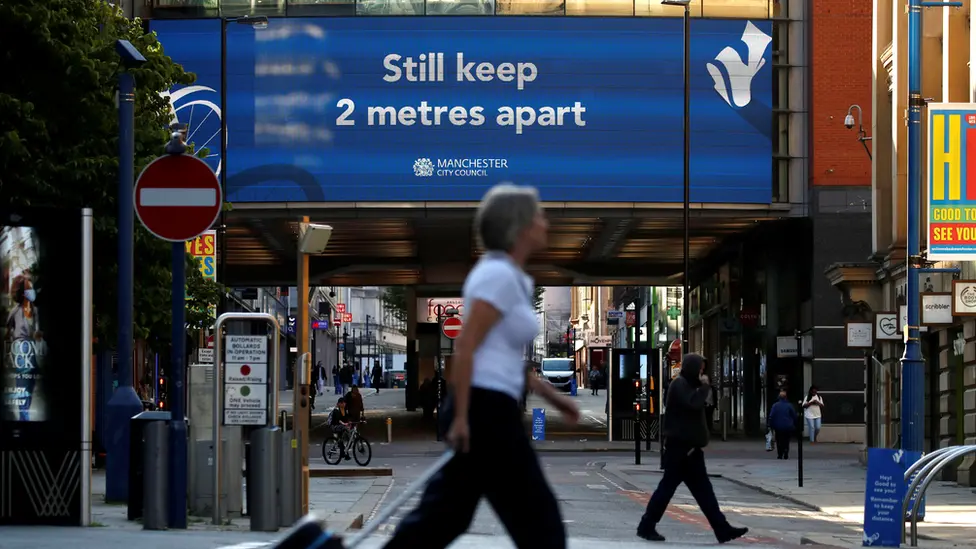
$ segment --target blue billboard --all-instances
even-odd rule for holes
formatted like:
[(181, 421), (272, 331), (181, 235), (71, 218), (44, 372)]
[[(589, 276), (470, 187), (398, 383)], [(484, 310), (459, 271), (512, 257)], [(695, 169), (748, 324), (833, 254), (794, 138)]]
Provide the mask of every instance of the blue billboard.
[[(682, 20), (670, 18), (469, 17), (274, 18), (266, 30), (231, 24), (227, 28), (227, 200), (231, 202), (344, 201), (474, 201), (498, 181), (535, 185), (545, 201), (630, 202), (681, 202), (683, 198), (682, 162), (683, 64)], [(771, 21), (692, 20), (691, 53), (691, 201), (710, 203), (770, 203), (772, 191), (772, 98)], [(226, 165), (217, 152), (220, 136), (220, 22), (216, 20), (159, 20), (151, 23), (167, 54), (199, 77), (195, 85), (171, 91), (175, 117), (190, 126), (191, 141), (210, 150), (208, 161), (219, 171)]]

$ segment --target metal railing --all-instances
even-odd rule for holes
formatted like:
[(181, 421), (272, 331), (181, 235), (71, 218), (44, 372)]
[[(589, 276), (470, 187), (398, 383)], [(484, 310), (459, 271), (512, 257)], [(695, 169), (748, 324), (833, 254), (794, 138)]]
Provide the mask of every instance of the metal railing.
[[(918, 518), (925, 492), (931, 483), (946, 466), (960, 458), (976, 453), (976, 445), (961, 445), (942, 448), (927, 454), (913, 464), (905, 471), (904, 478), (905, 483), (910, 482), (902, 503), (902, 520), (909, 519), (911, 536), (911, 547), (917, 547), (918, 537)], [(906, 540), (906, 529), (903, 523), (901, 540), (903, 544)], [(915, 505), (913, 505), (909, 517), (909, 505), (915, 495)]]

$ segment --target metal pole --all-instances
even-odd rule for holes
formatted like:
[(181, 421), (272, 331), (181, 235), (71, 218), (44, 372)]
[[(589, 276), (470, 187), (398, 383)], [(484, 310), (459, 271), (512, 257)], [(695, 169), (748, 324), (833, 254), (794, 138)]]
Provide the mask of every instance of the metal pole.
[(91, 478), (93, 421), (92, 412), (93, 387), (91, 351), (93, 338), (93, 209), (83, 208), (81, 217), (82, 253), (82, 271), (81, 275), (82, 295), (81, 328), (81, 347), (85, 350), (82, 357), (81, 400), (82, 406), (80, 411), (82, 419), (81, 434), (81, 464), (82, 472), (80, 482), (81, 515), (80, 526), (91, 526)]
[(185, 420), (185, 390), (184, 386), (186, 329), (185, 322), (186, 249), (184, 242), (173, 242), (172, 247), (172, 281), (171, 360), (170, 383), (171, 419), (169, 423), (169, 501), (168, 524), (170, 528), (183, 529), (187, 528), (187, 487), (188, 483), (187, 462), (187, 426)]
[(690, 205), (690, 4), (686, 4), (684, 8), (683, 21), (683, 166), (683, 258), (684, 262), (683, 271), (682, 342), (682, 354), (690, 353)]
[[(804, 422), (802, 413), (798, 415), (797, 420), (799, 427), (797, 430), (798, 435), (797, 446), (797, 461), (798, 487), (803, 487), (804, 474), (803, 467), (803, 424)], [(795, 336), (797, 353), (801, 366), (801, 376), (803, 368), (803, 353), (802, 344), (803, 334), (799, 329), (795, 329)]]
[[(212, 520), (215, 525), (221, 524), (220, 505), (221, 478), (222, 470), (221, 433), (223, 410), (223, 335), (221, 331), (225, 323), (230, 320), (263, 320), (269, 323), (273, 328), (272, 338), (274, 342), (272, 359), (273, 367), (269, 366), (268, 371), (273, 372), (272, 398), (273, 406), (272, 410), (277, 411), (279, 406), (278, 397), (280, 389), (280, 374), (279, 370), (280, 348), (280, 327), (275, 317), (267, 313), (224, 313), (217, 318), (214, 327), (214, 345), (213, 408), (212, 428), (213, 432), (213, 471)], [(268, 418), (275, 418), (274, 414), (269, 411)]]
[[(221, 15), (220, 46), (220, 133), (219, 152), (220, 156), (219, 169), (220, 184), (224, 197), (227, 197), (226, 175), (227, 171), (227, 53), (227, 32), (229, 20)], [(219, 226), (217, 230), (217, 249), (218, 273), (217, 280), (222, 284), (226, 284), (226, 246), (226, 235), (225, 214), (222, 208), (220, 215)], [(227, 292), (222, 290), (219, 305), (218, 316), (227, 312)]]
[(134, 113), (135, 83), (134, 76), (126, 70), (119, 75), (119, 156), (118, 207), (118, 230), (117, 319), (118, 387), (107, 404), (109, 419), (109, 434), (107, 439), (111, 441), (107, 449), (106, 500), (110, 502), (126, 502), (128, 494), (130, 418), (142, 411), (142, 403), (133, 386), (132, 371), (133, 339), (134, 267), (133, 258), (134, 236)]
[(866, 442), (868, 448), (875, 446), (875, 434), (876, 430), (875, 417), (875, 412), (874, 414), (876, 399), (874, 382), (875, 370), (873, 358), (873, 350), (865, 351), (865, 367), (867, 380), (866, 395), (866, 408), (867, 412), (866, 417), (867, 422), (866, 429)]

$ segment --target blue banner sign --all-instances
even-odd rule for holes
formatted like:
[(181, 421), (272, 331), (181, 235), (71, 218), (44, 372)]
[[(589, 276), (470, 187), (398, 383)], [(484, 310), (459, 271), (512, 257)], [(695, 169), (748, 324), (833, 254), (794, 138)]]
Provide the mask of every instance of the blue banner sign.
[[(265, 31), (242, 25), (228, 25), (227, 107), (220, 107), (220, 21), (153, 20), (151, 24), (169, 56), (199, 77), (195, 85), (171, 90), (175, 118), (187, 124), (196, 148), (217, 149), (221, 112), (227, 110), (228, 144), (226, 196), (230, 202), (342, 201), (473, 201), (500, 180), (535, 185), (546, 201), (682, 202), (683, 54), (681, 18), (407, 17), (335, 18), (275, 18)], [(691, 201), (711, 203), (770, 203), (772, 190), (772, 21), (695, 19), (692, 23), (690, 62)], [(215, 170), (224, 168), (222, 159), (212, 153), (207, 158)]]
[[(906, 521), (901, 515), (904, 498), (907, 488), (904, 478), (906, 469), (921, 457), (920, 452), (909, 452), (884, 448), (869, 448), (865, 495), (863, 538), (863, 546), (899, 547), (904, 526)], [(915, 503), (913, 498), (909, 511)]]
[(545, 441), (545, 435), (546, 417), (544, 408), (533, 408), (532, 415), (532, 440), (537, 441)]

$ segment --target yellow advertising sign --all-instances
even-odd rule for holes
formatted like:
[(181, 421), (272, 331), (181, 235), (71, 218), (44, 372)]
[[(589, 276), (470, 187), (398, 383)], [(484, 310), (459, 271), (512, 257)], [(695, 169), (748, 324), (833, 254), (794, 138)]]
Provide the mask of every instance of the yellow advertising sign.
[(187, 253), (191, 254), (197, 261), (199, 266), (200, 271), (203, 277), (209, 280), (216, 281), (216, 231), (211, 230), (205, 232), (196, 238), (185, 243)]
[[(211, 280), (216, 282), (216, 231), (210, 230), (191, 240), (185, 242), (186, 252), (191, 255), (196, 259), (201, 275), (206, 279)], [(216, 312), (216, 303), (208, 307), (211, 316), (215, 316)]]

